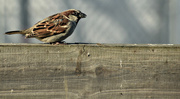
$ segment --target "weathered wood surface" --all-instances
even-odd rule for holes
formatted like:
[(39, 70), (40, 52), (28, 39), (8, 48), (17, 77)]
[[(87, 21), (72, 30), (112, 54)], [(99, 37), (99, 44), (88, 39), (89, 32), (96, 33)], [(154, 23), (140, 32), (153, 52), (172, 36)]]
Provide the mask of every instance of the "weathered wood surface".
[(180, 45), (119, 45), (111, 44), (113, 45), (99, 44), (81, 44), (59, 45), (58, 46), (45, 44), (0, 44), (0, 99), (180, 99)]

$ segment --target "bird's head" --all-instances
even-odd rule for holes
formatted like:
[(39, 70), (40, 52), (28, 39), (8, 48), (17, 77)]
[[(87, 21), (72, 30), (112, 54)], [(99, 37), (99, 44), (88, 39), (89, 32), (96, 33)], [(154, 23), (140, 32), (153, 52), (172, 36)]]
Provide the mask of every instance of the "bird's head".
[(74, 9), (71, 9), (67, 10), (61, 13), (66, 16), (67, 16), (70, 20), (78, 22), (81, 18), (86, 18), (87, 15), (79, 10)]

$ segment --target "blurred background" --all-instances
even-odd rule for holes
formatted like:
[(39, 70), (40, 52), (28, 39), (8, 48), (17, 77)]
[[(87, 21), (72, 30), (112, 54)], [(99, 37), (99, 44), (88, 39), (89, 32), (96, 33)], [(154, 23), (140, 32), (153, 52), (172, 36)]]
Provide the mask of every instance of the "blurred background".
[(20, 30), (29, 28), (39, 21), (49, 16), (63, 11), (69, 9), (76, 9), (80, 10), (88, 15), (86, 19), (82, 19), (79, 23), (74, 32), (70, 37), (65, 40), (68, 43), (80, 42), (87, 43), (112, 43), (135, 44), (180, 44), (180, 27), (179, 29), (180, 23), (180, 0), (0, 0), (0, 43), (43, 43), (35, 39), (26, 39), (21, 35), (3, 35), (7, 31)]

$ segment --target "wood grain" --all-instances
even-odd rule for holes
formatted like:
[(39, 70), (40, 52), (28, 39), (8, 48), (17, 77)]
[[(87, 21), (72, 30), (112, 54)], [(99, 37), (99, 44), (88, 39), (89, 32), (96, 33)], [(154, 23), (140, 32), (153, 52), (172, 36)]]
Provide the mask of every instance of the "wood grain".
[(154, 45), (150, 44), (144, 45), (122, 44), (73, 44), (63, 45), (35, 44), (0, 44), (0, 98), (3, 99), (73, 99), (176, 99), (180, 98), (180, 45)]

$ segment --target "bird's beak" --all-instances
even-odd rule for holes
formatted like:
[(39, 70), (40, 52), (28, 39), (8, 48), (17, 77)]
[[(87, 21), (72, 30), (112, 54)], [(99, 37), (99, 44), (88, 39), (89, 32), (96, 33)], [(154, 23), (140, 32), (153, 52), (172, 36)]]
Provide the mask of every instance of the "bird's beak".
[(81, 13), (80, 15), (79, 13), (79, 17), (84, 18), (88, 17), (87, 16), (85, 13)]

